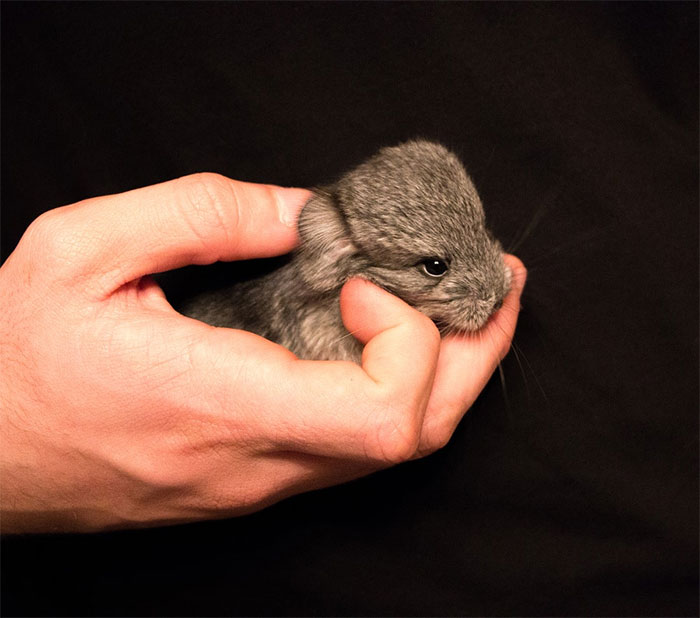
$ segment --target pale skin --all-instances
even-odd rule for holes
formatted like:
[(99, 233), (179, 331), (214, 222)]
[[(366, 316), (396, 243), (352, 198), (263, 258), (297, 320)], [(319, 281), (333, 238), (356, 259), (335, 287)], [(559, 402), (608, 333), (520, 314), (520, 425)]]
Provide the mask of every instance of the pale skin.
[(198, 174), (116, 195), (99, 197), (49, 211), (34, 221), (0, 271), (0, 473), (2, 532), (88, 531), (149, 526), (239, 515), (259, 510), (288, 496), (349, 480), (409, 459), (425, 456), (445, 445), (507, 351), (515, 329), (526, 272), (518, 258), (504, 256), (513, 273), (513, 286), (503, 305), (480, 334), (440, 337), (432, 321), (399, 299), (358, 278), (345, 284), (340, 299), (344, 324), (365, 346), (361, 366), (349, 362), (303, 361), (279, 345), (244, 331), (211, 327), (176, 313), (149, 274), (188, 265), (271, 256), (288, 252), (297, 244), (296, 217), (309, 195), (308, 191), (239, 182), (215, 174)]

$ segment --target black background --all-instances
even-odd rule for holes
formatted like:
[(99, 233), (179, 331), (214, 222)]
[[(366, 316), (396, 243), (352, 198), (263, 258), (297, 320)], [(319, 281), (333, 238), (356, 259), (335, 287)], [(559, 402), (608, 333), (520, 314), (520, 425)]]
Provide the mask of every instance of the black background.
[(516, 339), (517, 350), (504, 361), (505, 391), (494, 377), (443, 451), (347, 485), (294, 498), (246, 518), (153, 530), (81, 536), (5, 537), (2, 542), (2, 614), (117, 615), (697, 615), (698, 605), (698, 114), (698, 3), (544, 4), (134, 4), (2, 3), (2, 255), (8, 256), (31, 219), (46, 209), (91, 196), (118, 192), (198, 171), (214, 171), (245, 180), (304, 186), (329, 181), (382, 146), (417, 136), (443, 141), (462, 157), (480, 190), (493, 231), (524, 260), (530, 273)]

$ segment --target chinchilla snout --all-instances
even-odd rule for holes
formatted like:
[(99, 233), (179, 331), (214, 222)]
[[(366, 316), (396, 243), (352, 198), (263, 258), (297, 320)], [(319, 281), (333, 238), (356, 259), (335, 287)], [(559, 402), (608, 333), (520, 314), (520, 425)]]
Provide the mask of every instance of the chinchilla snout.
[(505, 265), (500, 244), (496, 242), (487, 242), (477, 255), (471, 250), (467, 256), (461, 256), (453, 261), (449, 271), (441, 282), (421, 298), (415, 298), (414, 306), (427, 315), (437, 324), (443, 334), (466, 331), (473, 332), (482, 328), (488, 321), (492, 314), (500, 308), (510, 288), (511, 276), (510, 269)]

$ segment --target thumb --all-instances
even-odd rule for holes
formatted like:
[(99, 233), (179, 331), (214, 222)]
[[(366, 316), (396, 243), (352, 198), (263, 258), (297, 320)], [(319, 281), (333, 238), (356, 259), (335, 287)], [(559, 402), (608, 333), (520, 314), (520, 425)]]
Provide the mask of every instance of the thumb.
[(81, 240), (80, 263), (75, 266), (93, 276), (108, 277), (107, 285), (114, 289), (141, 276), (192, 264), (207, 264), (220, 260), (230, 260), (273, 256), (291, 251), (298, 242), (296, 223), (299, 212), (311, 195), (309, 191), (235, 181), (217, 174), (201, 173), (119, 194), (90, 199), (56, 210), (63, 214), (61, 229)]
[(386, 385), (397, 392), (412, 393), (419, 399), (427, 392), (432, 382), (439, 351), (440, 339), (437, 329), (430, 319), (388, 292), (369, 282), (361, 279), (352, 279), (342, 288), (340, 302), (342, 317), (346, 328), (365, 346), (362, 359), (362, 367), (375, 382)]

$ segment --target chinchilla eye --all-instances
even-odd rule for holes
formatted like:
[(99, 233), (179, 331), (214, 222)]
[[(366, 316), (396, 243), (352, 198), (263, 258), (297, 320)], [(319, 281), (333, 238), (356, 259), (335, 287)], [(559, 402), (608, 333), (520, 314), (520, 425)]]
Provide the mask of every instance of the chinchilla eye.
[(441, 277), (448, 271), (448, 265), (444, 260), (432, 257), (424, 259), (420, 264), (425, 273), (432, 277)]

